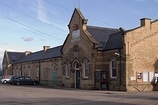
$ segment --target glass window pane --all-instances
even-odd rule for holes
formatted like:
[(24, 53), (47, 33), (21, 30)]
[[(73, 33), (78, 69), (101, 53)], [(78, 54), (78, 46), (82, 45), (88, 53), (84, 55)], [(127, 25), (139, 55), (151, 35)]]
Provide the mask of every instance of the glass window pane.
[(87, 78), (88, 74), (88, 69), (85, 69), (85, 75)]
[(116, 67), (116, 61), (114, 59), (112, 62), (112, 67)]
[(116, 68), (113, 68), (112, 71), (112, 77), (116, 77), (117, 75)]
[(113, 78), (117, 77), (117, 72), (116, 61), (117, 60), (113, 59), (110, 64), (110, 70), (111, 78)]
[(77, 63), (76, 66), (76, 68), (79, 68), (79, 63)]
[(86, 77), (87, 79), (89, 70), (88, 65), (88, 60), (85, 59), (83, 63), (83, 75), (85, 79)]
[(65, 66), (66, 73), (66, 77), (69, 78), (70, 76), (70, 65), (68, 61)]

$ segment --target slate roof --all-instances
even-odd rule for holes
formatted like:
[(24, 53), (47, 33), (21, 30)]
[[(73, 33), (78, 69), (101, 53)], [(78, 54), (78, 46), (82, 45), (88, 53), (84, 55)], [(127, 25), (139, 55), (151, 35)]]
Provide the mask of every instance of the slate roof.
[[(99, 44), (99, 48), (97, 49), (104, 50), (104, 47), (107, 46), (107, 45), (106, 45), (109, 39), (109, 37), (110, 35), (116, 33), (120, 32), (120, 30), (119, 29), (109, 28), (101, 27), (91, 26), (87, 26), (87, 29), (88, 31)], [(108, 47), (110, 50), (112, 48), (109, 48), (109, 47), (113, 47), (113, 44), (112, 46), (108, 45)], [(110, 39), (112, 41), (116, 41), (114, 39), (116, 38), (113, 38), (113, 40)]]
[(19, 63), (33, 61), (42, 60), (52, 58), (61, 57), (61, 51), (60, 51), (62, 46), (56, 46), (58, 47), (51, 48), (45, 51), (43, 50), (29, 54), (26, 56), (24, 55), (20, 57), (21, 58), (14, 63)]
[(7, 55), (10, 63), (12, 64), (13, 63), (17, 60), (23, 55), (24, 55), (24, 52), (8, 52), (7, 50)]
[(122, 37), (123, 33), (121, 32), (117, 32), (119, 33), (116, 33), (109, 35), (108, 41), (107, 42), (103, 49), (104, 50), (108, 50), (119, 49), (123, 48), (123, 41)]

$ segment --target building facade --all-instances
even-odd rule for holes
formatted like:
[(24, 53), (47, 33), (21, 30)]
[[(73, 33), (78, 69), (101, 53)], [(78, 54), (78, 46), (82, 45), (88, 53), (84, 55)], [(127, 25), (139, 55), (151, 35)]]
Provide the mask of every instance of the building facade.
[(124, 68), (122, 67), (122, 72), (120, 75), (120, 71), (119, 66), (121, 63), (123, 67), (123, 63), (122, 61), (120, 64), (120, 57), (114, 54), (117, 53), (122, 53), (123, 44), (122, 37), (123, 33), (118, 29), (106, 28), (102, 27), (90, 26), (87, 25), (87, 19), (85, 19), (81, 12), (77, 9), (75, 9), (68, 26), (69, 28), (69, 33), (64, 43), (61, 52), (62, 50), (62, 54), (63, 76), (63, 82), (65, 87), (79, 88), (84, 89), (99, 89), (120, 90), (125, 90), (125, 82), (124, 80), (120, 81), (121, 80), (117, 78), (125, 78), (125, 75), (122, 75), (124, 70), (123, 71)]
[[(39, 80), (40, 84), (47, 85), (54, 85), (67, 87), (71, 88), (88, 89), (110, 90), (129, 91), (147, 91), (158, 90), (157, 84), (155, 81), (158, 76), (158, 42), (157, 44), (158, 36), (158, 20), (152, 21), (146, 18), (141, 19), (140, 26), (136, 28), (129, 30), (125, 30), (122, 28), (117, 29), (113, 28), (100, 27), (87, 25), (88, 21), (82, 14), (80, 10), (76, 8), (73, 13), (68, 26), (69, 32), (62, 46), (58, 46), (53, 48), (49, 48), (49, 46), (44, 46), (43, 50), (33, 53), (29, 52), (21, 53), (16, 54), (15, 52), (10, 53), (5, 52), (3, 60), (3, 70), (5, 74), (29, 76), (33, 79)], [(13, 53), (15, 57), (13, 57)]]
[(13, 63), (21, 57), (24, 53), (25, 52), (11, 52), (5, 51), (4, 53), (2, 65), (3, 69), (3, 74), (8, 75), (12, 75), (13, 73)]
[[(55, 85), (62, 86), (62, 78), (61, 61), (61, 51), (60, 53), (61, 46), (56, 46), (58, 47), (50, 48), (49, 46), (45, 46), (44, 45), (43, 50), (36, 52), (32, 53), (27, 51), (26, 52), (19, 55), (19, 53), (16, 53), (17, 54), (19, 58), (15, 60), (15, 61), (10, 64), (12, 69), (11, 70), (3, 68), (3, 69), (5, 72), (6, 70), (5, 75), (11, 75), (24, 76), (28, 76), (31, 78), (40, 82), (40, 84), (47, 85)], [(5, 66), (6, 57), (7, 55), (9, 59), (10, 57), (10, 61), (13, 57), (14, 54), (15, 56), (15, 52), (8, 52), (12, 54), (9, 55), (9, 57), (7, 52), (6, 52), (3, 59)], [(13, 72), (8, 72), (8, 70)], [(7, 62), (9, 62), (8, 60)]]
[(136, 90), (140, 91), (149, 90), (156, 90), (158, 89), (156, 84), (152, 84), (154, 76), (156, 79), (158, 76), (158, 34), (158, 20), (152, 21), (151, 20), (147, 18), (144, 18), (140, 20), (140, 26), (131, 30), (126, 31), (124, 38), (125, 46), (124, 46), (126, 54), (126, 75), (127, 89), (130, 90)]

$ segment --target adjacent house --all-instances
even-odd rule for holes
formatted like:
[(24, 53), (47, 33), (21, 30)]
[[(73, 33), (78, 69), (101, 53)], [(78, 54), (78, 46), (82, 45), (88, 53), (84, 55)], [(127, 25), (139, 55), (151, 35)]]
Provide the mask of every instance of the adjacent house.
[(151, 84), (153, 81), (154, 83), (153, 78), (158, 78), (158, 20), (152, 21), (150, 20), (152, 19), (144, 18), (140, 20), (140, 26), (136, 28), (126, 31), (124, 37), (124, 45), (126, 60), (126, 84), (127, 90), (136, 90), (141, 91), (154, 90), (158, 90), (157, 85), (155, 84)]
[(10, 75), (14, 74), (13, 73), (13, 63), (19, 59), (23, 54), (24, 56), (24, 52), (13, 52), (5, 51), (4, 53), (2, 65), (3, 67), (3, 74)]
[(158, 90), (157, 80), (158, 76), (158, 42), (157, 44), (158, 36), (158, 20), (152, 21), (148, 18), (144, 18), (140, 20), (140, 26), (136, 28), (129, 30), (125, 30), (121, 27), (117, 29), (113, 28), (100, 27), (87, 25), (88, 21), (82, 14), (79, 9), (75, 8), (71, 18), (69, 24), (68, 23), (69, 32), (62, 46), (59, 46), (52, 48), (48, 46), (44, 46), (43, 50), (36, 52), (32, 53), (27, 51), (25, 53), (5, 52), (3, 62), (3, 70), (5, 74), (22, 75), (29, 76), (32, 78), (40, 81), (40, 84), (49, 85), (55, 85), (67, 87), (71, 88), (88, 89), (110, 90), (131, 91), (147, 91)]
[[(20, 56), (19, 59), (14, 62), (11, 67), (12, 69), (12, 75), (23, 76), (28, 76), (35, 80), (39, 80), (40, 84), (53, 85), (57, 85), (61, 86), (62, 84), (62, 80), (61, 63), (61, 54), (60, 50), (62, 46), (58, 46), (53, 48), (50, 48), (50, 46), (45, 46), (44, 45), (43, 50), (36, 52), (32, 53), (28, 51), (27, 51)], [(4, 59), (6, 59), (5, 57), (4, 55)], [(13, 51), (12, 53), (14, 53)], [(7, 72), (6, 74), (8, 74)]]

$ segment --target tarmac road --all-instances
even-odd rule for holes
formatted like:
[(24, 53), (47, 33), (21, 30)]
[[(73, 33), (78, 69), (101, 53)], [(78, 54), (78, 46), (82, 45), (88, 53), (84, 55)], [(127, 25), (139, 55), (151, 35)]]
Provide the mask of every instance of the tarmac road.
[(158, 92), (144, 92), (130, 93), (124, 92), (104, 91), (84, 90), (70, 89), (65, 88), (55, 89), (51, 88), (42, 86), (19, 86), (7, 84), (0, 84), (0, 105), (158, 105)]

